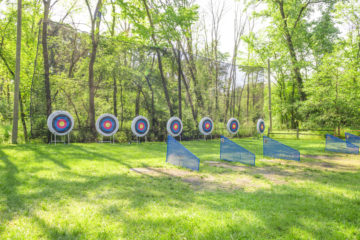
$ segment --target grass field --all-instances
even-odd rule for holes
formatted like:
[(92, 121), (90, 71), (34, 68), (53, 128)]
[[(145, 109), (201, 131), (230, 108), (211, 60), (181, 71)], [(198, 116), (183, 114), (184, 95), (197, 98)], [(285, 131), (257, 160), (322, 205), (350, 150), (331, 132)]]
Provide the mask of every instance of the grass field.
[(301, 151), (301, 162), (261, 158), (261, 140), (242, 139), (235, 141), (257, 153), (256, 167), (250, 167), (240, 164), (219, 162), (219, 140), (182, 143), (201, 159), (200, 172), (193, 172), (165, 164), (166, 143), (149, 143), (137, 145), (103, 144), (40, 145), (0, 145), (0, 239), (271, 239), (360, 239), (360, 156), (335, 154), (324, 152), (324, 140), (284, 140), (284, 142)]

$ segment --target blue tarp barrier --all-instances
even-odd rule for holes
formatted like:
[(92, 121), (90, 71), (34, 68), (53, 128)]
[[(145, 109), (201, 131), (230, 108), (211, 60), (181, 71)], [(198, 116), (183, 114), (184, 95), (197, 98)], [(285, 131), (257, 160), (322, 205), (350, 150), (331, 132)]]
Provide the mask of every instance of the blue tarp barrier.
[(187, 149), (184, 146), (171, 136), (169, 135), (167, 139), (167, 151), (166, 162), (170, 163), (174, 165), (183, 167), (198, 171), (199, 171), (199, 169), (200, 159)]
[(347, 142), (339, 138), (332, 135), (327, 134), (326, 137), (326, 143), (325, 150), (328, 151), (353, 154), (358, 154), (359, 152), (359, 147), (349, 142)]
[(300, 153), (299, 151), (279, 142), (273, 139), (266, 136), (264, 136), (263, 139), (263, 155), (266, 156), (274, 158), (290, 160), (300, 161)]
[(235, 143), (227, 138), (223, 136), (221, 136), (220, 151), (220, 159), (223, 160), (235, 162), (239, 162), (255, 166), (255, 154), (254, 154), (246, 149)]

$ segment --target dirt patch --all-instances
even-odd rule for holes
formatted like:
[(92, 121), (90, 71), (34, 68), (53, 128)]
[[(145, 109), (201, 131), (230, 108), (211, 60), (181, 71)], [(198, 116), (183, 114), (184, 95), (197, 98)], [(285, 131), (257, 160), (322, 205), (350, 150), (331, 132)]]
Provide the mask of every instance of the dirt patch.
[(251, 168), (244, 166), (240, 166), (234, 165), (227, 163), (223, 162), (211, 161), (205, 161), (205, 163), (211, 166), (219, 167), (229, 169), (236, 171), (245, 171)]
[(188, 171), (180, 169), (173, 169), (151, 168), (133, 168), (130, 170), (143, 175), (158, 177), (159, 176), (169, 176), (175, 178), (180, 178), (184, 182), (189, 184), (195, 190), (223, 190), (227, 191), (232, 190), (240, 190), (238, 189), (246, 190), (250, 189), (251, 190), (270, 186), (268, 184), (260, 180), (255, 179), (250, 175), (244, 175), (235, 177), (230, 175), (226, 176), (223, 175), (219, 176), (215, 176), (208, 174), (199, 176), (199, 173), (193, 172)]
[(312, 159), (323, 160), (334, 159), (338, 159), (344, 156), (334, 155), (301, 155), (301, 158), (307, 158)]

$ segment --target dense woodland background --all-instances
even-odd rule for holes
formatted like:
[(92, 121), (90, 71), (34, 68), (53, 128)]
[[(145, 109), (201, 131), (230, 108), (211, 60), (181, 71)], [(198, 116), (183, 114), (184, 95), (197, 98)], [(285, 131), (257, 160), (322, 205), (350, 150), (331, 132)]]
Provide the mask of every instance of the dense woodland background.
[[(215, 136), (225, 133), (226, 122), (231, 116), (241, 120), (241, 137), (254, 135), (256, 120), (261, 117), (270, 125), (268, 73), (271, 77), (271, 116), (273, 129), (330, 129), (340, 134), (342, 129), (360, 129), (360, 95), (360, 5), (359, 1), (277, 0), (251, 1), (238, 1), (235, 9), (228, 9), (224, 0), (206, 0), (208, 7), (206, 12), (201, 11), (195, 0), (100, 0), (66, 1), (44, 0), (40, 1), (22, 1), (22, 28), (19, 109), (20, 122), (19, 141), (48, 141), (49, 135), (46, 125), (47, 116), (54, 110), (67, 110), (74, 116), (75, 128), (72, 140), (86, 142), (99, 138), (94, 127), (96, 118), (103, 113), (112, 113), (119, 118), (120, 131), (117, 135), (117, 141), (129, 141), (133, 138), (130, 129), (131, 120), (139, 114), (147, 116), (151, 124), (150, 140), (163, 140), (166, 135), (166, 123), (169, 117), (176, 115), (182, 118), (184, 123), (183, 139), (199, 137), (197, 122), (204, 116), (210, 116), (216, 123)], [(0, 1), (1, 6), (0, 21), (0, 97), (1, 141), (8, 142), (11, 137), (14, 103), (14, 92), (17, 13), (16, 1)], [(229, 54), (220, 50), (222, 19), (226, 13), (234, 16), (233, 52)], [(87, 17), (90, 31), (84, 31), (77, 23), (78, 16)], [(54, 14), (61, 15), (59, 22), (52, 19)]]

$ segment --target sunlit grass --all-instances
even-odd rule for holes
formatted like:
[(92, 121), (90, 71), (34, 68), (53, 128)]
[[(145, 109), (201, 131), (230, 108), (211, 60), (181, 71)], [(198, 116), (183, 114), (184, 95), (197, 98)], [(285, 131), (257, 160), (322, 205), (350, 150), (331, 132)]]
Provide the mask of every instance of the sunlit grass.
[[(330, 155), (340, 159), (319, 160), (308, 158), (302, 158), (300, 163), (283, 160), (271, 161), (262, 157), (261, 140), (253, 139), (237, 139), (233, 140), (257, 154), (256, 167), (245, 167), (243, 171), (237, 171), (230, 168), (222, 168), (209, 165), (206, 161), (219, 161), (219, 140), (184, 142), (182, 143), (201, 159), (200, 172), (189, 174), (200, 179), (210, 179), (215, 183), (232, 182), (234, 186), (222, 188), (195, 187), (180, 177), (173, 177), (165, 174), (152, 176), (136, 173), (130, 168), (140, 168), (179, 169), (165, 163), (166, 151), (166, 143), (126, 144), (117, 144), (25, 145), (1, 145), (0, 150), (0, 239), (264, 239), (275, 238), (298, 239), (357, 239), (360, 234), (360, 160), (359, 156), (343, 155), (324, 152), (324, 140), (283, 140), (283, 142), (299, 150), (306, 155)], [(333, 164), (328, 168), (316, 165), (318, 163)], [(249, 184), (238, 185), (241, 179), (247, 180)], [(234, 166), (245, 166), (234, 162)]]

